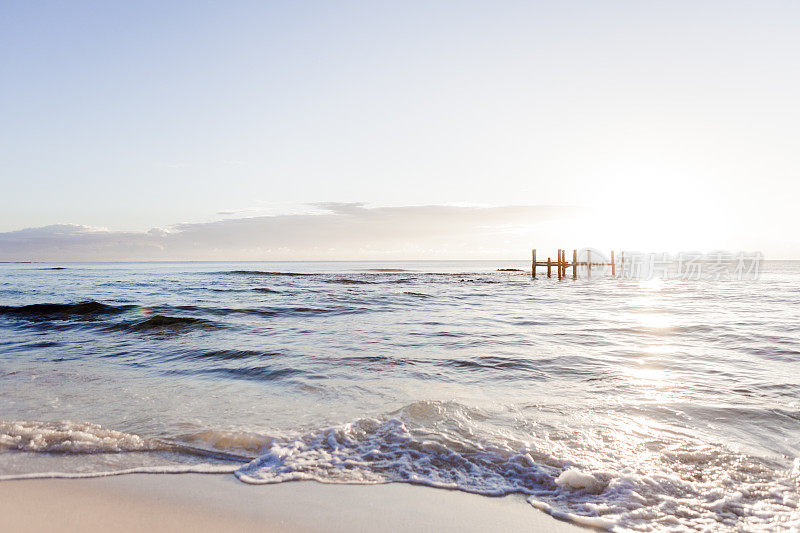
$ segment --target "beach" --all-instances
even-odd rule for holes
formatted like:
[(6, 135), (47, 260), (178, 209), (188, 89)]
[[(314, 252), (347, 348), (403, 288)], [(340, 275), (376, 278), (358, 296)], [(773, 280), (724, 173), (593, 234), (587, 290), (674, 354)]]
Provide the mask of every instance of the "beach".
[(90, 479), (0, 481), (0, 531), (35, 532), (50, 530), (93, 532), (176, 531), (215, 532), (219, 531), (264, 532), (420, 532), (517, 531), (566, 533), (590, 530), (557, 520), (533, 508), (520, 496), (493, 498), (411, 485), (389, 484), (368, 486), (323, 484), (312, 482), (285, 483), (271, 486), (248, 486), (237, 481), (233, 476), (191, 474), (158, 476), (136, 474)]
[(0, 532), (427, 532), (800, 533), (800, 240), (798, 236), (800, 84), (800, 1), (354, 2), (102, 2), (2, 2), (0, 118)]
[(4, 520), (21, 520), (32, 528), (67, 520), (76, 528), (109, 521), (148, 530), (177, 523), (220, 530), (219, 523), (235, 523), (237, 529), (358, 530), (548, 530), (586, 525), (624, 531), (695, 530), (790, 531), (800, 525), (800, 447), (797, 357), (798, 316), (787, 303), (796, 300), (800, 263), (775, 261), (764, 266), (759, 280), (638, 279), (597, 269), (577, 279), (532, 278), (525, 261), (426, 262), (142, 263), (2, 265), (0, 316), (0, 487)]

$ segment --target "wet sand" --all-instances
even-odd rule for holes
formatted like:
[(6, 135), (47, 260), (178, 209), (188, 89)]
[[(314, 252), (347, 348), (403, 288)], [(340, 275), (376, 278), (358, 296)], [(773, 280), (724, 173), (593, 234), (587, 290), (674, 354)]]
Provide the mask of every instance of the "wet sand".
[(0, 482), (0, 530), (21, 532), (58, 531), (106, 532), (149, 531), (191, 531), (195, 532), (228, 531), (276, 531), (327, 532), (346, 531), (395, 532), (410, 531), (463, 532), (476, 531), (585, 532), (590, 530), (557, 520), (527, 504), (521, 495), (494, 498), (406, 484), (364, 485), (334, 485), (311, 482), (295, 482), (264, 486), (245, 485), (229, 475), (157, 475), (135, 474), (102, 478), (25, 480)]

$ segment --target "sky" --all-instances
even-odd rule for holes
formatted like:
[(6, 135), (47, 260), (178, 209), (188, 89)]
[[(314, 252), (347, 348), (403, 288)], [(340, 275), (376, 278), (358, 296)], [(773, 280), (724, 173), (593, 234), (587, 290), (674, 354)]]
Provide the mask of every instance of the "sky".
[(797, 126), (800, 121), (800, 3), (792, 1), (596, 1), (198, 2), (35, 2), (3, 0), (0, 11), (0, 260), (527, 258), (531, 247), (629, 249), (653, 252), (699, 250), (762, 251), (767, 258), (800, 259), (796, 203), (800, 197), (800, 155)]

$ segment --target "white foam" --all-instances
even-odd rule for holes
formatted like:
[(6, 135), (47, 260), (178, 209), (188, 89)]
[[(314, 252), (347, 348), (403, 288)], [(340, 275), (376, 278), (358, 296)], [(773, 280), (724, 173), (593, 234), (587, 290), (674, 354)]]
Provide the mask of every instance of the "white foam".
[(265, 484), (296, 480), (313, 480), (329, 483), (363, 483), (409, 482), (447, 488), (454, 488), (487, 495), (501, 495), (513, 492), (527, 492), (545, 482), (552, 481), (553, 476), (546, 467), (536, 464), (525, 451), (518, 452), (505, 446), (493, 446), (488, 443), (476, 443), (450, 436), (450, 442), (421, 439), (410, 431), (402, 420), (394, 418), (386, 420), (364, 418), (351, 423), (286, 440), (276, 440), (265, 454), (235, 472), (238, 478), (246, 483)]
[(584, 489), (592, 493), (600, 493), (607, 486), (608, 482), (602, 475), (582, 472), (573, 468), (571, 468), (561, 473), (554, 482), (563, 487), (567, 487), (573, 489)]
[(612, 530), (617, 525), (616, 521), (601, 517), (595, 516), (586, 516), (554, 509), (551, 505), (545, 502), (537, 500), (531, 497), (527, 500), (532, 506), (549, 514), (555, 518), (568, 521), (589, 527), (608, 530)]
[(227, 474), (235, 472), (239, 465), (228, 465), (196, 464), (194, 465), (173, 465), (154, 467), (140, 467), (108, 471), (80, 472), (44, 472), (21, 474), (0, 475), (0, 481), (35, 479), (74, 479), (93, 478), (132, 474), (181, 474), (185, 473), (208, 474)]
[(114, 466), (132, 466), (126, 461), (100, 465), (95, 472), (15, 474), (1, 475), (0, 479), (79, 478), (139, 473), (234, 473), (243, 483), (266, 484), (297, 480), (361, 484), (404, 482), (488, 495), (525, 494), (533, 506), (558, 518), (596, 528), (634, 530), (685, 529), (704, 530), (737, 529), (752, 531), (789, 531), (800, 528), (800, 459), (783, 469), (777, 464), (683, 437), (648, 454), (645, 447), (629, 446), (614, 454), (614, 442), (572, 432), (523, 442), (492, 428), (485, 414), (451, 402), (417, 402), (382, 418), (366, 418), (304, 434), (269, 436), (249, 432), (203, 431), (182, 440), (215, 448), (211, 451), (155, 441), (89, 424), (66, 422), (52, 423), (0, 422), (0, 448), (30, 452), (90, 453), (137, 452), (217, 453), (221, 450), (261, 454), (252, 461), (236, 456), (231, 464), (165, 464), (119, 468)]
[(145, 439), (137, 435), (107, 429), (95, 424), (66, 421), (48, 423), (42, 422), (12, 421), (0, 421), (0, 450), (13, 450), (31, 452), (110, 453), (129, 451), (144, 451), (158, 449), (160, 445), (156, 442)]
[(273, 440), (263, 455), (235, 472), (244, 483), (265, 484), (296, 480), (314, 480), (326, 483), (370, 483), (407, 482), (488, 495), (527, 494), (531, 504), (558, 518), (596, 528), (649, 530), (670, 529), (744, 529), (754, 531), (789, 530), (800, 527), (798, 504), (798, 475), (790, 469), (784, 472), (763, 461), (714, 446), (685, 439), (649, 456), (616, 456), (607, 449), (592, 449), (592, 440), (559, 442), (549, 440), (525, 443), (487, 432), (466, 409), (438, 402), (417, 402), (385, 419), (368, 418), (302, 435)]
[[(52, 454), (68, 456), (87, 455), (123, 454), (129, 452), (169, 452), (223, 458), (234, 462), (227, 464), (209, 464), (205, 463), (141, 465), (142, 457), (130, 460), (100, 461), (94, 463), (92, 471), (54, 471), (0, 474), (0, 480), (56, 478), (90, 478), (139, 473), (156, 474), (201, 473), (232, 473), (250, 459), (212, 450), (204, 450), (185, 445), (165, 442), (105, 428), (100, 425), (82, 422), (63, 421), (57, 422), (0, 421), (0, 450), (45, 454)], [(174, 463), (174, 459), (161, 458), (156, 460), (162, 463), (166, 461)], [(129, 467), (108, 469), (112, 465)], [(59, 462), (58, 467), (69, 461)], [(75, 466), (74, 461), (70, 461), (71, 466)]]

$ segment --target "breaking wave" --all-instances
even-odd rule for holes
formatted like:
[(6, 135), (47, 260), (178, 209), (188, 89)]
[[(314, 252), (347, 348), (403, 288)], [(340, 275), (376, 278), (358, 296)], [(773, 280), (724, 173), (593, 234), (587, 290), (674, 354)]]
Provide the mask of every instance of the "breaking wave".
[(66, 453), (117, 453), (129, 451), (150, 451), (163, 448), (163, 446), (139, 436), (103, 428), (95, 424), (65, 421), (48, 423), (19, 421), (0, 421), (0, 450), (9, 450), (29, 452)]
[(661, 444), (665, 450), (660, 460), (639, 462), (606, 456), (598, 461), (596, 451), (580, 446), (588, 441), (579, 434), (573, 442), (565, 443), (556, 435), (538, 435), (522, 441), (508, 434), (488, 429), (489, 413), (453, 402), (419, 401), (381, 417), (363, 417), (348, 423), (300, 434), (267, 435), (253, 432), (206, 430), (175, 437), (174, 442), (146, 438), (85, 423), (0, 422), (0, 449), (40, 453), (72, 453), (177, 452), (231, 461), (225, 464), (187, 464), (121, 468), (111, 471), (68, 473), (38, 473), (2, 476), (0, 480), (39, 477), (90, 477), (130, 473), (231, 472), (244, 483), (269, 484), (301, 480), (346, 484), (410, 483), (494, 496), (516, 493), (526, 495), (530, 504), (557, 517), (593, 527), (630, 530), (686, 529), (711, 530), (726, 528), (759, 531), (791, 530), (799, 526), (798, 493), (800, 486), (800, 459), (790, 471), (725, 448), (684, 440)]
[(687, 527), (695, 529), (743, 528), (749, 530), (789, 530), (800, 525), (798, 494), (800, 471), (796, 460), (794, 470), (788, 472), (745, 455), (734, 453), (722, 447), (686, 442), (671, 444), (663, 462), (646, 465), (591, 461), (592, 453), (581, 456), (544, 439), (517, 441), (505, 435), (478, 431), (475, 420), (481, 420), (481, 412), (448, 402), (418, 402), (382, 418), (366, 418), (287, 439), (274, 439), (266, 444), (266, 453), (234, 472), (241, 481), (258, 485), (297, 480), (313, 480), (326, 483), (349, 483), (368, 484), (403, 482), (495, 496), (516, 493), (528, 495), (530, 504), (555, 516), (593, 527), (647, 530)]
[(90, 318), (120, 314), (136, 308), (132, 305), (114, 306), (94, 301), (86, 301), (78, 303), (47, 303), (18, 306), (0, 306), (0, 315), (15, 317), (31, 320), (53, 320), (77, 318)]

